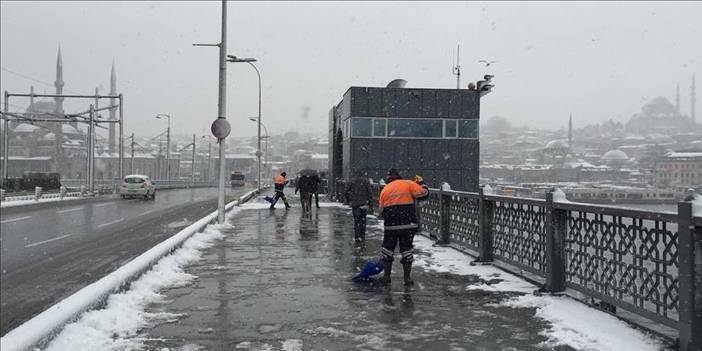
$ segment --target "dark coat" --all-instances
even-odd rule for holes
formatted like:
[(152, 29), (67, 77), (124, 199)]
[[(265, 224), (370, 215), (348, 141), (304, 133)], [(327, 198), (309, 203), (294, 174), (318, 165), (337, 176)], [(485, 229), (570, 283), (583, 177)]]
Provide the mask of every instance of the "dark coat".
[(313, 185), (313, 192), (317, 193), (319, 190), (319, 186), (321, 182), (320, 176), (316, 174), (310, 177)]
[(300, 177), (299, 177), (297, 181), (295, 192), (296, 194), (299, 190), (302, 193), (313, 193), (315, 189), (314, 185), (313, 180), (310, 176), (304, 175)]
[(346, 187), (345, 194), (344, 192), (347, 201), (351, 207), (359, 207), (365, 205), (372, 206), (371, 201), (372, 198), (371, 187), (369, 179), (364, 177), (353, 177), (349, 182)]

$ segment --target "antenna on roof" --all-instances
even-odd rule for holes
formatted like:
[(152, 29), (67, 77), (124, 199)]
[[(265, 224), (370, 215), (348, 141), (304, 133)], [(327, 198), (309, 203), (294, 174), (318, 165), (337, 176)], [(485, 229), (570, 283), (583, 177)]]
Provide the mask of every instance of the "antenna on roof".
[(456, 60), (455, 65), (453, 68), (453, 75), (456, 75), (456, 89), (460, 89), (460, 61), (460, 45), (457, 45)]

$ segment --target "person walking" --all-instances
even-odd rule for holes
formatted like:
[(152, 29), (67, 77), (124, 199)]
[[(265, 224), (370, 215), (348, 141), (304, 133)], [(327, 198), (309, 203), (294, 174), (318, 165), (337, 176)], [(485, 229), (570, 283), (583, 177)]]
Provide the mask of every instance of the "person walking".
[(428, 189), (421, 177), (416, 177), (417, 181), (402, 179), (398, 171), (394, 169), (390, 169), (387, 174), (386, 184), (381, 191), (379, 198), (379, 209), (384, 222), (384, 236), (381, 251), (381, 258), (384, 262), (385, 273), (383, 279), (384, 284), (390, 284), (390, 280), (395, 247), (399, 245), (399, 249), (401, 256), (400, 262), (403, 267), (405, 287), (413, 284), (410, 274), (413, 260), (413, 238), (418, 228), (417, 221), (415, 200), (428, 196)]
[(316, 171), (311, 177), (312, 182), (313, 186), (313, 192), (315, 199), (316, 208), (320, 208), (319, 203), (319, 187), (321, 183), (321, 180), (319, 175)]
[(354, 220), (354, 238), (356, 242), (360, 242), (365, 241), (366, 223), (366, 218), (368, 211), (372, 211), (371, 199), (372, 199), (371, 187), (369, 179), (364, 177), (360, 171), (356, 170), (345, 189), (344, 196), (351, 207)]
[(275, 195), (273, 200), (270, 206), (270, 209), (275, 209), (275, 205), (278, 200), (282, 198), (286, 209), (292, 207), (288, 203), (284, 193), (284, 188), (286, 184), (286, 172), (283, 172), (274, 178), (274, 183)]
[(297, 179), (295, 193), (296, 195), (300, 190), (300, 197), (301, 203), (303, 210), (303, 215), (311, 211), (311, 200), (313, 193), (314, 189), (312, 177), (306, 174), (301, 174)]

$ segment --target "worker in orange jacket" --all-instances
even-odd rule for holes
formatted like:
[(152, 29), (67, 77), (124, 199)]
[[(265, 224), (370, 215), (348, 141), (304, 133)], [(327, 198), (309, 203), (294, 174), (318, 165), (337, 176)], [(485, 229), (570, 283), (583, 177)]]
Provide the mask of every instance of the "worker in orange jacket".
[(381, 258), (384, 262), (384, 269), (385, 273), (383, 279), (384, 283), (389, 284), (395, 247), (399, 245), (399, 249), (401, 256), (400, 262), (403, 266), (404, 280), (405, 286), (413, 285), (413, 281), (410, 276), (413, 259), (413, 239), (418, 227), (416, 215), (415, 199), (422, 198), (428, 196), (428, 190), (421, 177), (417, 176), (414, 180), (404, 180), (396, 169), (389, 169), (387, 176), (386, 184), (379, 195), (379, 209), (384, 222), (384, 236), (381, 251)]
[(292, 207), (288, 203), (284, 193), (284, 188), (286, 184), (286, 172), (282, 172), (282, 173), (274, 178), (274, 183), (275, 195), (273, 200), (270, 206), (270, 209), (274, 209), (277, 201), (282, 198), (286, 209)]

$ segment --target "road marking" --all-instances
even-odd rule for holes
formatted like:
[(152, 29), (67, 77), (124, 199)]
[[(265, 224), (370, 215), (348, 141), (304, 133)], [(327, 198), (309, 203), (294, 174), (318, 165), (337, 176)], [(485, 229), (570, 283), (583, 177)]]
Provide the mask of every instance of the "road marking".
[(109, 222), (98, 225), (98, 228), (104, 227), (109, 225), (117, 223), (124, 220), (124, 218), (121, 218), (114, 221)]
[(25, 246), (25, 248), (28, 248), (40, 245), (47, 243), (65, 238), (70, 236), (73, 234), (67, 234), (62, 236), (50, 239), (43, 241), (30, 244)]
[(69, 209), (64, 210), (56, 211), (57, 214), (70, 212), (75, 211), (81, 210), (85, 208), (85, 207), (80, 206), (82, 207), (80, 207)]
[(154, 209), (152, 210), (151, 210), (144, 212), (138, 216), (142, 216), (155, 212), (156, 210)]
[(0, 224), (3, 224), (12, 222), (19, 221), (27, 219), (32, 218), (32, 216), (24, 216), (26, 217), (22, 217), (10, 219), (2, 221), (0, 221)]
[(105, 203), (96, 205), (93, 207), (101, 207), (105, 206), (114, 205), (117, 203), (113, 202), (108, 202), (110, 203)]

